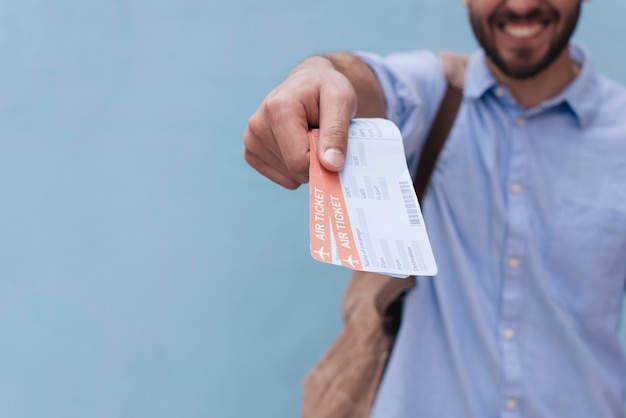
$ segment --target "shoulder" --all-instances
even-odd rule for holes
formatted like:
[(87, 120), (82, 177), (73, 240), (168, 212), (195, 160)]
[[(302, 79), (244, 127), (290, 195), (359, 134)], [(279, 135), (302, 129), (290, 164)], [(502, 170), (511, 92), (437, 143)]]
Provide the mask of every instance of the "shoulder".
[(594, 125), (602, 125), (600, 126), (612, 125), (621, 130), (622, 134), (626, 134), (626, 87), (623, 85), (602, 75), (597, 75), (597, 85), (599, 98), (598, 102), (599, 106), (594, 119)]
[(578, 77), (567, 89), (565, 96), (585, 126), (591, 128), (609, 125), (617, 127), (626, 126), (626, 87), (607, 77), (597, 71), (589, 53), (581, 44), (571, 43), (570, 50), (572, 58), (581, 65), (581, 71)]
[(401, 96), (405, 94), (422, 96), (423, 100), (429, 101), (430, 97), (438, 92), (437, 84), (443, 84), (443, 71), (441, 58), (438, 53), (430, 50), (414, 50), (410, 51), (395, 52), (387, 55), (357, 52), (357, 53), (373, 70), (383, 86), (383, 89)]
[(604, 76), (600, 75), (598, 77), (598, 82), (601, 96), (603, 100), (603, 104), (612, 107), (617, 107), (618, 110), (626, 111), (626, 86)]
[(431, 113), (431, 109), (437, 106), (445, 88), (445, 83), (442, 60), (438, 53), (430, 50), (414, 50), (390, 53), (386, 55), (358, 52), (357, 53), (372, 69), (376, 75), (384, 92), (390, 112), (389, 116), (392, 120), (404, 118), (417, 109), (426, 113), (426, 120)]
[(386, 55), (359, 51), (355, 53), (371, 65), (384, 67), (393, 72), (402, 72), (412, 76), (427, 75), (437, 71), (441, 72), (441, 61), (438, 54), (434, 51), (422, 49), (424, 50), (415, 50), (394, 52)]

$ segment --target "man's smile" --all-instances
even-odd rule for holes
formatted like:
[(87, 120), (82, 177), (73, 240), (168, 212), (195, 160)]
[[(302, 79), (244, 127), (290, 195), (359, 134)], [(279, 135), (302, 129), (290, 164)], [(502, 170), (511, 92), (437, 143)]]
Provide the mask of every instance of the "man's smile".
[(521, 40), (531, 38), (539, 34), (547, 25), (542, 22), (529, 22), (527, 23), (523, 22), (521, 23), (507, 22), (500, 25), (499, 24), (499, 28), (504, 31), (504, 33), (513, 38)]

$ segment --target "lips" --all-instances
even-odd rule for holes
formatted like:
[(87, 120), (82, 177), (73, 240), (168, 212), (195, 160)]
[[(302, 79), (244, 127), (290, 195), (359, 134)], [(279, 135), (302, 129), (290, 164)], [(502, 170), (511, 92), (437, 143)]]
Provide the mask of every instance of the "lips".
[(502, 30), (508, 35), (514, 38), (519, 39), (525, 39), (530, 38), (540, 33), (545, 26), (542, 22), (519, 23), (515, 23), (509, 22), (501, 25)]
[(522, 14), (517, 13), (507, 8), (502, 8), (494, 12), (489, 19), (490, 23), (501, 30), (512, 39), (521, 40), (525, 40), (537, 36), (550, 25), (558, 21), (559, 15), (557, 11), (546, 6), (534, 9)]

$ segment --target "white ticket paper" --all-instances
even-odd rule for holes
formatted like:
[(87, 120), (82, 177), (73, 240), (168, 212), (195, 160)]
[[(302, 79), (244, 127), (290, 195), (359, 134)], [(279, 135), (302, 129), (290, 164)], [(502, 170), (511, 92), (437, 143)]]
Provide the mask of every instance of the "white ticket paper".
[(354, 119), (350, 125), (345, 167), (338, 173), (328, 171), (321, 166), (317, 157), (318, 130), (312, 130), (309, 135), (311, 152), (310, 175), (310, 244), (312, 257), (319, 261), (345, 266), (354, 270), (371, 271), (399, 277), (414, 275), (437, 275), (437, 268), (419, 205), (408, 169), (400, 131), (392, 122), (385, 119)]

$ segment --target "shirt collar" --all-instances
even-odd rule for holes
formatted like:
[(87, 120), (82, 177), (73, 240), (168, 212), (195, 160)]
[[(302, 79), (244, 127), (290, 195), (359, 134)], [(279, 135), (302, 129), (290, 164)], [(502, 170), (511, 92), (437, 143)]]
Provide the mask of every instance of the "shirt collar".
[(466, 70), (466, 74), (464, 92), (464, 96), (473, 99), (478, 99), (489, 90), (497, 85), (497, 81), (493, 76), (487, 65), (486, 57), (484, 52), (482, 49), (477, 51), (471, 56)]
[[(556, 96), (537, 106), (535, 111), (564, 104), (568, 105), (582, 127), (588, 125), (595, 117), (600, 106), (600, 95), (598, 74), (592, 64), (588, 52), (580, 45), (571, 41), (570, 46), (571, 57), (580, 64), (580, 72), (574, 81)], [(498, 84), (487, 64), (486, 57), (483, 50), (479, 50), (472, 55), (468, 64), (464, 96), (473, 99), (478, 99), (490, 90), (496, 88)]]

